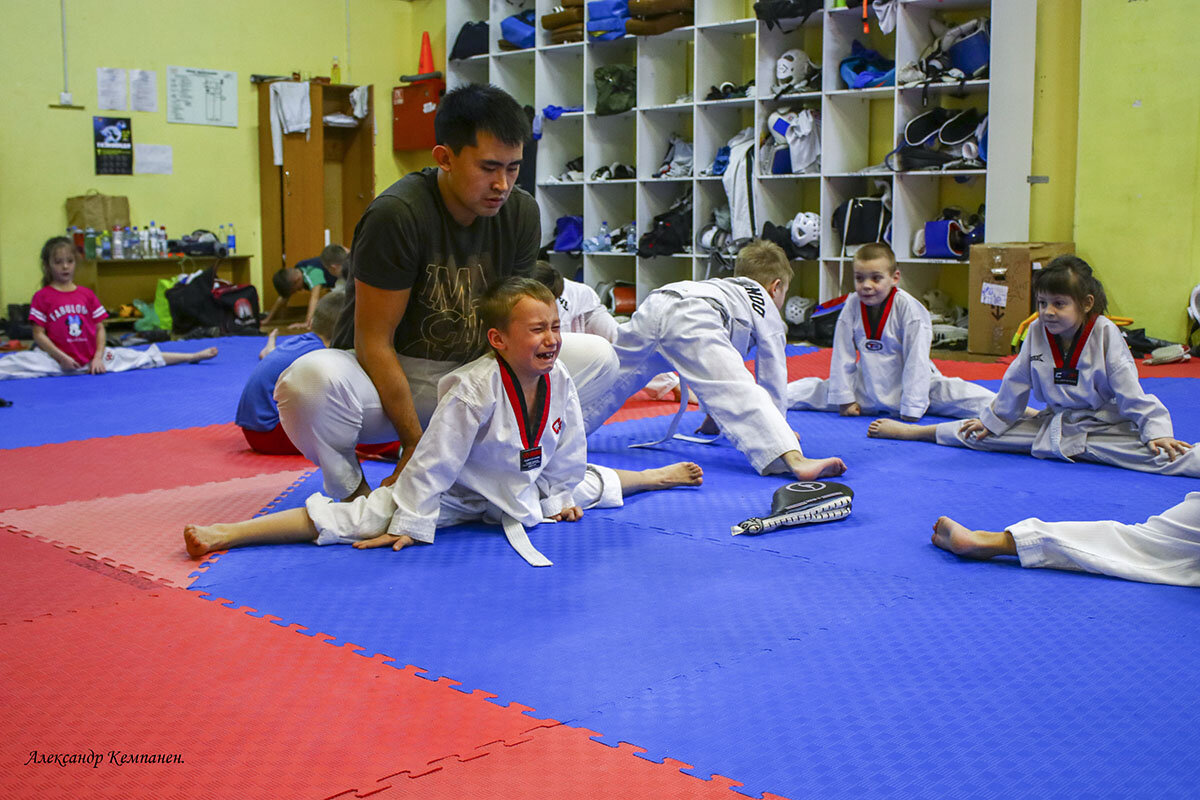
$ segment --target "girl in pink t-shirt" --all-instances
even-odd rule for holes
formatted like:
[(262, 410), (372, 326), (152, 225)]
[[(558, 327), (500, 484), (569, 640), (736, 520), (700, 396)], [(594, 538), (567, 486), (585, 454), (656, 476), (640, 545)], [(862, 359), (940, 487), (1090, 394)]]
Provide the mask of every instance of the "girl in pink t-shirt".
[(72, 241), (64, 237), (54, 237), (47, 241), (41, 251), (42, 287), (33, 297), (29, 316), (37, 349), (0, 358), (0, 379), (73, 374), (115, 372), (205, 360), (218, 354), (215, 347), (192, 353), (162, 353), (154, 344), (144, 351), (127, 348), (106, 348), (103, 321), (108, 315), (92, 290), (75, 285), (76, 250)]

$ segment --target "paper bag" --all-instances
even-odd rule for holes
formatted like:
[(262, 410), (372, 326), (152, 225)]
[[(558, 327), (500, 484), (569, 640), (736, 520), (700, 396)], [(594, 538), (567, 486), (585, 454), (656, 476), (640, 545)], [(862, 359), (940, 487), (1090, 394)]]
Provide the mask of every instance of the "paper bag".
[(130, 214), (128, 198), (124, 196), (115, 196), (103, 195), (94, 189), (84, 195), (67, 198), (66, 205), (68, 227), (77, 226), (84, 230), (89, 227), (99, 230), (112, 230), (114, 226), (126, 227), (130, 225)]

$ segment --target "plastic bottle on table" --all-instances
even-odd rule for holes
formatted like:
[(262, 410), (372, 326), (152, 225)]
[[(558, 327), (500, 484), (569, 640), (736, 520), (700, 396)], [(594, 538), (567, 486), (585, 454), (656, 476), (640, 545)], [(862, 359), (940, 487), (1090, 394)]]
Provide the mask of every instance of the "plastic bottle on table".
[(100, 236), (99, 251), (100, 257), (104, 259), (112, 259), (112, 240), (108, 231), (104, 231)]
[(236, 235), (234, 225), (231, 221), (227, 226), (226, 231), (226, 241), (228, 254), (233, 255), (236, 250)]
[[(330, 78), (331, 84), (341, 84), (341, 78), (339, 60), (337, 56), (334, 55), (331, 68)], [(233, 248), (230, 247), (231, 253)]]
[(124, 233), (119, 225), (115, 225), (112, 233), (111, 256), (114, 259), (122, 259), (125, 257), (124, 252)]
[(607, 220), (603, 220), (601, 224), (597, 238), (598, 248), (601, 251), (611, 250), (612, 244), (611, 236)]

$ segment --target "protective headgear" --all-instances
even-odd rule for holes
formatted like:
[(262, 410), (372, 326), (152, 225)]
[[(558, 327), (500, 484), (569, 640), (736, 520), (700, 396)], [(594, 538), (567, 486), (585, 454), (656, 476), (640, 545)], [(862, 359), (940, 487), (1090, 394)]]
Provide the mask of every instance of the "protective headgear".
[(784, 52), (776, 61), (776, 74), (773, 89), (777, 91), (790, 86), (797, 86), (804, 83), (815, 68), (815, 66), (803, 49), (793, 48)]
[(820, 234), (820, 215), (813, 212), (800, 212), (793, 219), (790, 226), (791, 239), (798, 249), (818, 242)]

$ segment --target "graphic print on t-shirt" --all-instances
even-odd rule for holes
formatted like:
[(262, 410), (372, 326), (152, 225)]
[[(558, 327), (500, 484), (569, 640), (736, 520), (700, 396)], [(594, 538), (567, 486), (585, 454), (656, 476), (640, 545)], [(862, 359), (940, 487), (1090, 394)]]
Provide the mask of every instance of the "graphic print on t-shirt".
[(67, 316), (68, 328), (68, 335), (71, 337), (77, 337), (81, 335), (82, 331), (82, 322), (81, 317), (77, 314), (70, 314)]
[(451, 265), (431, 264), (427, 265), (419, 300), (425, 309), (419, 332), (420, 343), (430, 358), (437, 360), (454, 360), (467, 355), (474, 356), (481, 349), (483, 338), (475, 311), (475, 298), (484, 290), (487, 281), (482, 264), (458, 267)]

